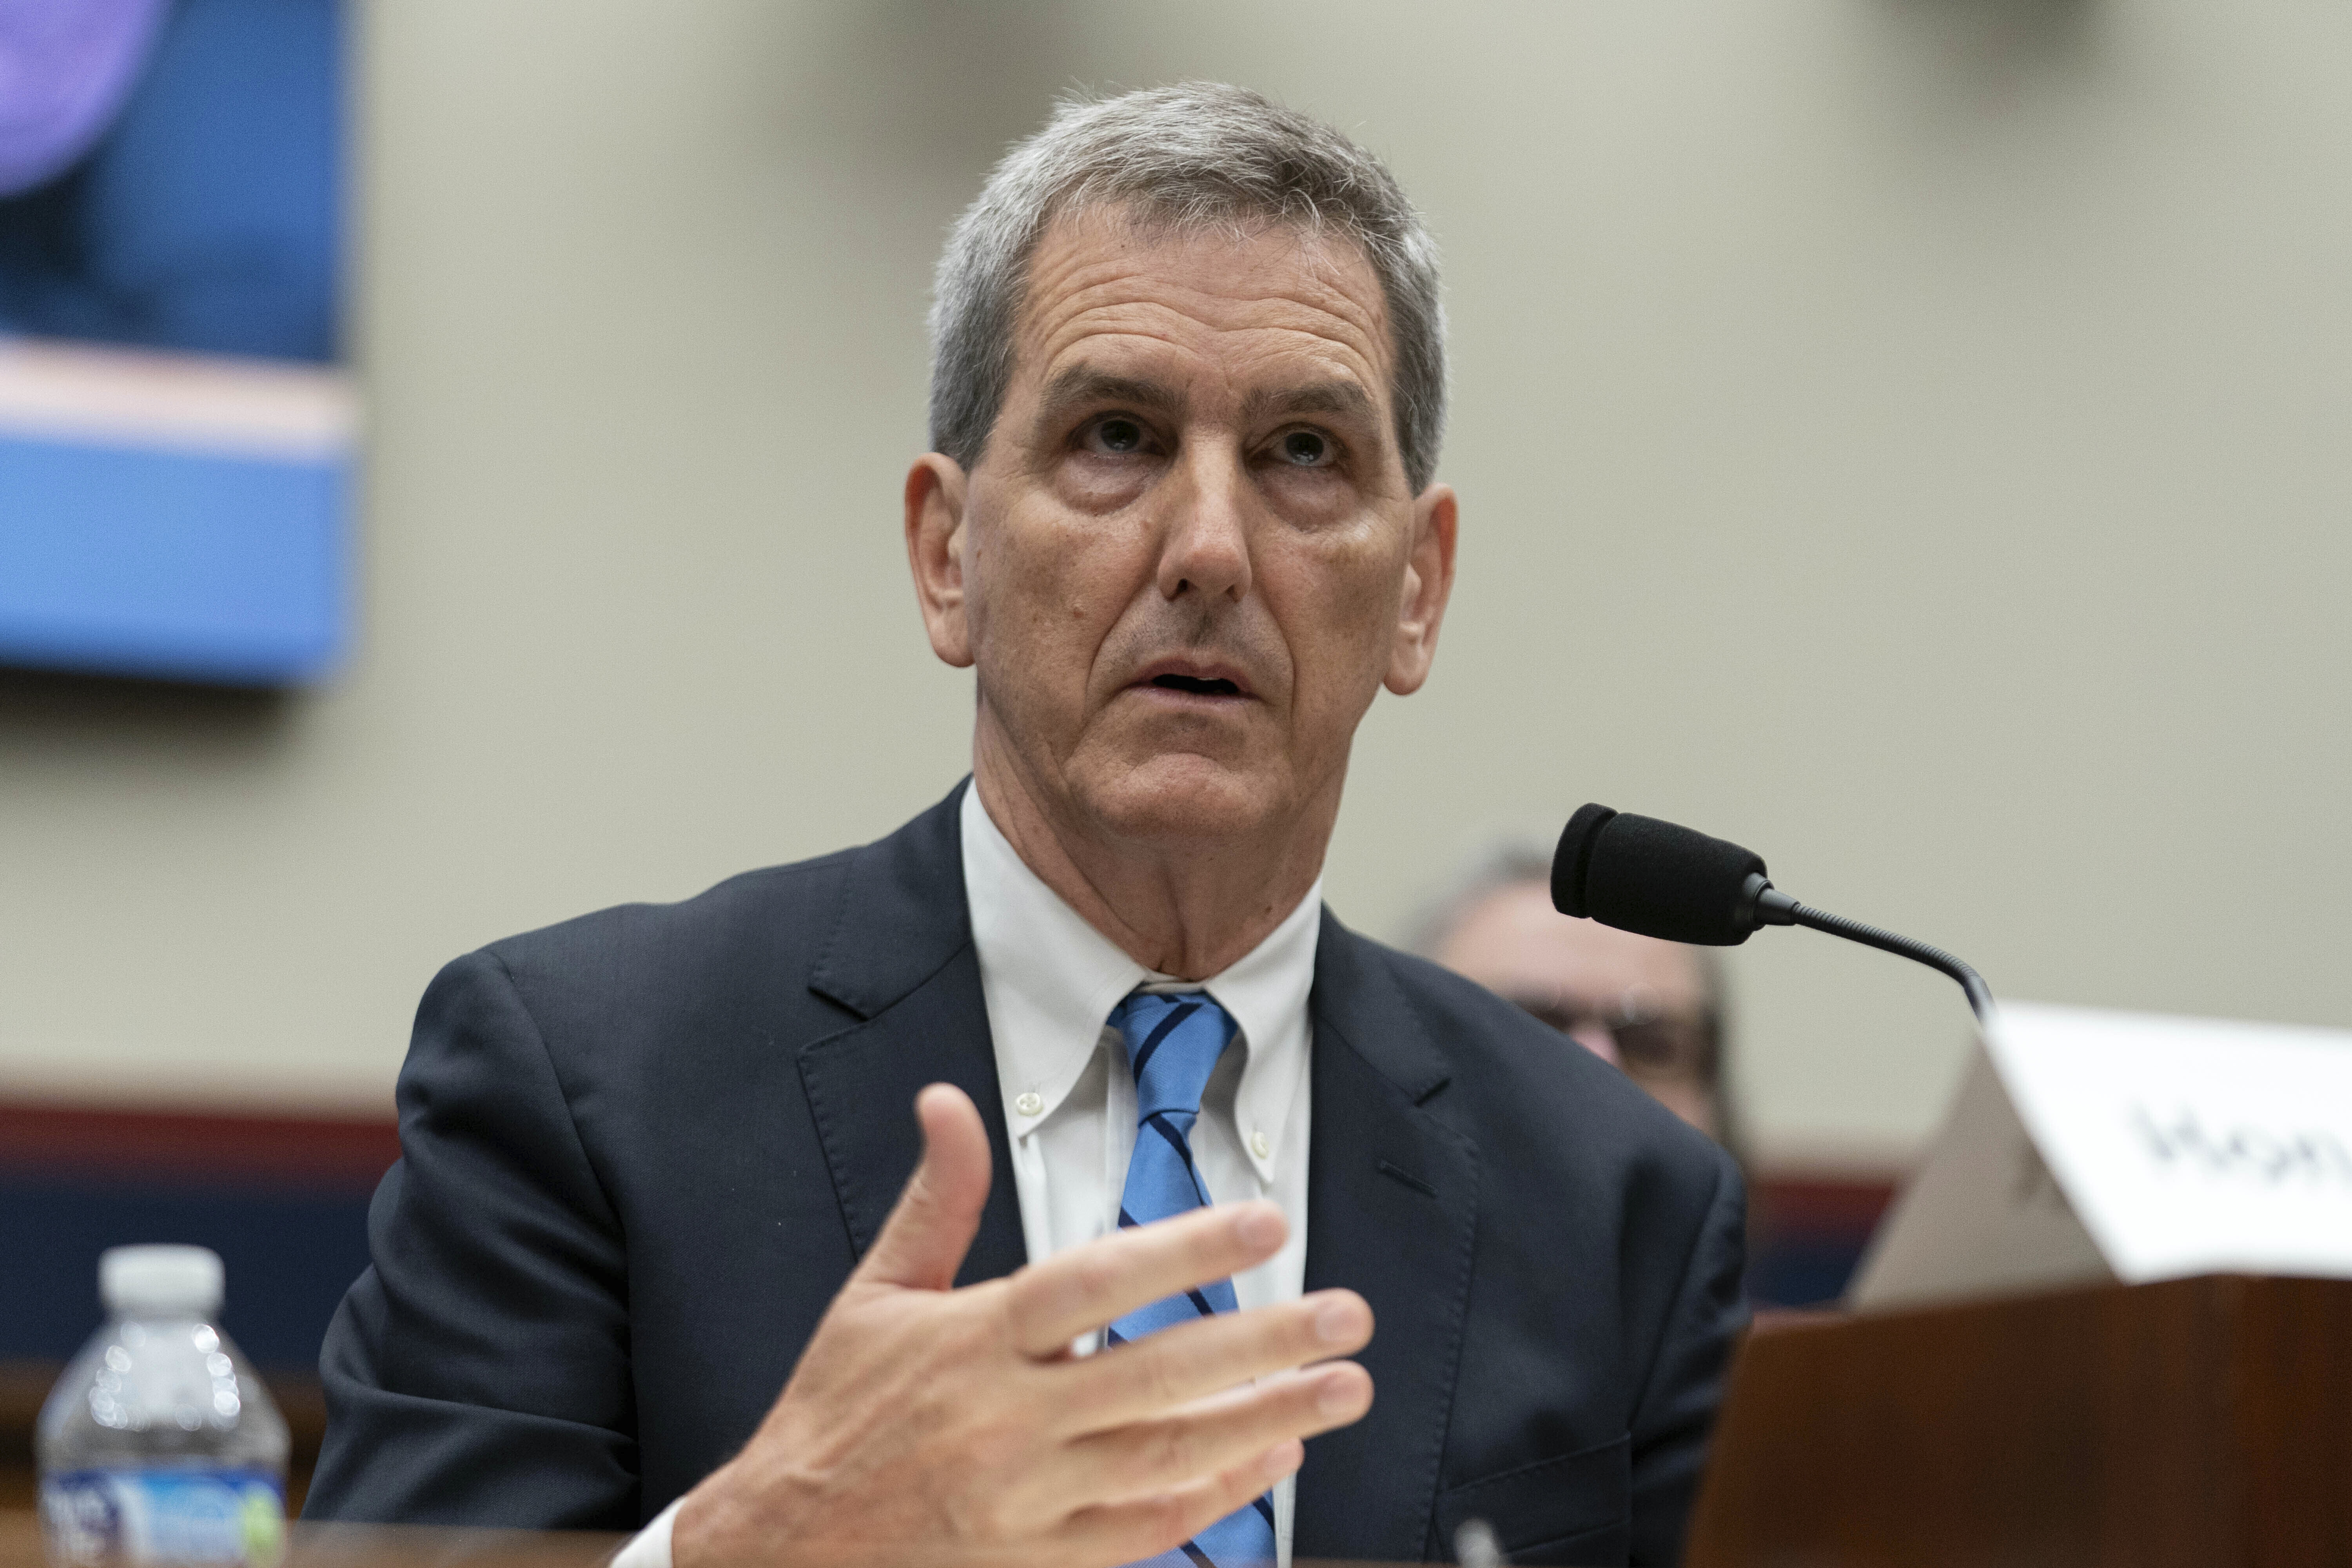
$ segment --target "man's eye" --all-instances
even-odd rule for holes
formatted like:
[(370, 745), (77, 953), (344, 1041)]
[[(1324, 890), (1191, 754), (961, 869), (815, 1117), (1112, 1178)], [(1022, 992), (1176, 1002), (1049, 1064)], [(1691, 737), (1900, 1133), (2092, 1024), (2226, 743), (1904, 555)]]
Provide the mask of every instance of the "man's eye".
[(1143, 451), (1148, 444), (1148, 436), (1143, 426), (1136, 420), (1118, 416), (1096, 421), (1087, 430), (1084, 442), (1087, 449), (1117, 455), (1130, 455)]
[(1308, 429), (1299, 429), (1286, 433), (1277, 440), (1276, 448), (1284, 463), (1299, 468), (1315, 468), (1328, 466), (1334, 458), (1332, 444), (1323, 434)]

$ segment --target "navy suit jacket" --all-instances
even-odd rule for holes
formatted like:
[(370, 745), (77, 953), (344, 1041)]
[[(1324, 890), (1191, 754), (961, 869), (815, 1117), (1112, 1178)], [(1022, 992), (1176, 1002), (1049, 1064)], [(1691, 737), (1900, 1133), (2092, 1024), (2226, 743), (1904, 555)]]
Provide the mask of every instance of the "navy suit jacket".
[[(371, 1207), (372, 1265), (342, 1303), (321, 1352), (331, 1423), (306, 1510), (310, 1518), (630, 1530), (729, 1458), (756, 1429), (825, 1309), (890, 1209), (920, 1147), (910, 1100), (929, 1081), (959, 1084), (983, 1113), (996, 1174), (961, 1282), (1005, 1275), (1027, 1260), (963, 883), (956, 794), (894, 835), (866, 847), (736, 878), (683, 904), (622, 907), (495, 944), (449, 964), (425, 993), (399, 1089), (403, 1152)], [(1740, 1310), (1743, 1193), (1734, 1164), (1614, 1070), (1478, 986), (1349, 932), (1325, 912), (1314, 977), (1307, 1289), (1353, 1288), (1376, 1313), (1370, 1414), (1309, 1444), (1297, 1489), (1297, 1555), (1402, 1562), (1449, 1556), (1453, 1529), (1481, 1516), (1519, 1562), (1675, 1561)]]

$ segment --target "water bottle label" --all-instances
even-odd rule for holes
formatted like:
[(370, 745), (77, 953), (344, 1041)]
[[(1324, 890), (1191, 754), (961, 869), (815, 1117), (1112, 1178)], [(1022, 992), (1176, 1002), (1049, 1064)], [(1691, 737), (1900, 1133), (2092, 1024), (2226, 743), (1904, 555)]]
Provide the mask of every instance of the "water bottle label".
[(111, 1568), (124, 1564), (205, 1564), (274, 1568), (282, 1555), (286, 1531), (281, 1481), (268, 1472), (247, 1469), (87, 1469), (44, 1477), (41, 1486), (41, 1514), (50, 1561), (59, 1568)]

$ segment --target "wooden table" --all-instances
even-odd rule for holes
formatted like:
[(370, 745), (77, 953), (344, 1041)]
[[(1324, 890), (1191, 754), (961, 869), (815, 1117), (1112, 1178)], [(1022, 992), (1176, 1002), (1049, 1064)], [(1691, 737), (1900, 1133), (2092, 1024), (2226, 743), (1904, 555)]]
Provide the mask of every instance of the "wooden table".
[(1760, 1321), (1739, 1352), (1688, 1547), (1690, 1568), (1812, 1568), (1828, 1564), (1900, 1568), (2269, 1568), (2274, 1564), (2352, 1564), (2352, 1281), (2221, 1276), (2137, 1286), (2098, 1285), (2033, 1296), (1860, 1317)]

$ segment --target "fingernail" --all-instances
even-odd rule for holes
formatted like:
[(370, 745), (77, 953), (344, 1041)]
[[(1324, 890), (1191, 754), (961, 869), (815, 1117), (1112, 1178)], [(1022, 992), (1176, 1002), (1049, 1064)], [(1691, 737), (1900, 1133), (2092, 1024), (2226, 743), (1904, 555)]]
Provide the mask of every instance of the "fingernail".
[(1263, 1247), (1278, 1245), (1283, 1237), (1283, 1225), (1277, 1211), (1268, 1208), (1253, 1206), (1235, 1217), (1235, 1234), (1248, 1246)]
[(1318, 1392), (1318, 1404), (1320, 1413), (1328, 1417), (1345, 1415), (1354, 1407), (1357, 1398), (1353, 1379), (1341, 1373), (1325, 1376)]
[(1356, 1336), (1358, 1330), (1358, 1320), (1352, 1303), (1343, 1300), (1336, 1300), (1321, 1307), (1314, 1319), (1314, 1328), (1317, 1338), (1326, 1343), (1343, 1343)]

